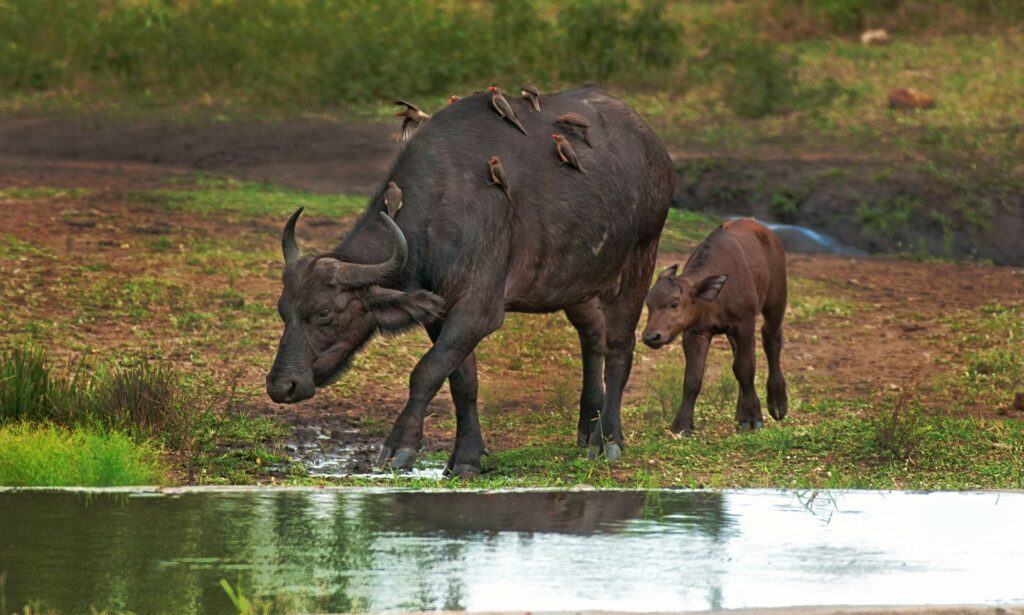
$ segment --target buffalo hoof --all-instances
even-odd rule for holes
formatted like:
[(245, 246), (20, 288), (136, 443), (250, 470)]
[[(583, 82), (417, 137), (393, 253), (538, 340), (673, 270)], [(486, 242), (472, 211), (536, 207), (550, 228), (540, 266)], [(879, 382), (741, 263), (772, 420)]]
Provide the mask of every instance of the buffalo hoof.
[(393, 450), (390, 447), (382, 446), (375, 464), (378, 467), (386, 467), (392, 455)]
[(598, 459), (601, 455), (602, 451), (602, 447), (598, 445), (589, 445), (587, 448), (587, 456), (588, 460), (594, 460)]
[(752, 420), (748, 421), (743, 421), (738, 424), (737, 430), (742, 432), (749, 431), (753, 431), (764, 428), (764, 424), (762, 420)]
[(456, 464), (445, 469), (444, 475), (448, 477), (464, 479), (473, 479), (482, 473), (482, 468), (470, 464)]
[(783, 420), (787, 414), (788, 408), (785, 402), (777, 406), (769, 406), (768, 410), (770, 415), (774, 420), (779, 421)]
[(392, 469), (401, 470), (411, 470), (418, 456), (418, 452), (410, 448), (400, 448), (395, 453), (388, 464)]
[(577, 438), (577, 446), (581, 448), (587, 447), (589, 442), (589, 431), (579, 430)]
[(614, 462), (620, 458), (622, 454), (621, 447), (617, 444), (613, 442), (610, 442), (605, 445), (604, 450), (605, 455), (606, 459), (610, 462)]

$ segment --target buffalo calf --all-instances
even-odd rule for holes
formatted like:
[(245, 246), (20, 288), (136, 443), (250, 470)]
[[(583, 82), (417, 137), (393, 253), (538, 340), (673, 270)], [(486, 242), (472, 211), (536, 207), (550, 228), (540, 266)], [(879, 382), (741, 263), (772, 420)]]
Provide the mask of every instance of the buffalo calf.
[(671, 428), (674, 433), (690, 434), (694, 427), (694, 405), (701, 388), (707, 353), (712, 337), (724, 333), (728, 338), (734, 354), (733, 370), (741, 388), (735, 417), (740, 430), (763, 428), (763, 418), (754, 385), (755, 369), (755, 326), (757, 313), (763, 314), (762, 340), (769, 367), (767, 402), (770, 415), (780, 421), (787, 413), (786, 384), (779, 365), (782, 342), (782, 323), (787, 301), (786, 267), (783, 246), (774, 233), (753, 219), (736, 219), (723, 224), (709, 235), (692, 254), (681, 274), (677, 274), (677, 264), (663, 271), (647, 295), (648, 322), (642, 336), (643, 342), (656, 350), (682, 334), (686, 362), (682, 402)]

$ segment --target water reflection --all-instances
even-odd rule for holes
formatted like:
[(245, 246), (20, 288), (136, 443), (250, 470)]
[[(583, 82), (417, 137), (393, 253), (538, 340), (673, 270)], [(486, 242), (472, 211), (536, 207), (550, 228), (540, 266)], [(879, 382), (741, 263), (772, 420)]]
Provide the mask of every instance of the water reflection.
[(192, 492), (158, 497), (60, 492), (0, 492), (0, 572), (7, 570), (7, 606), (13, 611), (32, 601), (65, 613), (102, 609), (148, 612), (215, 613), (231, 610), (218, 580), (240, 581), (244, 591), (274, 600), (278, 610), (313, 611), (471, 609), (539, 610), (582, 609), (668, 610), (849, 603), (964, 603), (1024, 601), (1015, 570), (1024, 541), (1017, 527), (1024, 516), (1024, 494), (848, 494), (820, 498), (777, 492), (550, 492), (446, 493), (321, 491)]

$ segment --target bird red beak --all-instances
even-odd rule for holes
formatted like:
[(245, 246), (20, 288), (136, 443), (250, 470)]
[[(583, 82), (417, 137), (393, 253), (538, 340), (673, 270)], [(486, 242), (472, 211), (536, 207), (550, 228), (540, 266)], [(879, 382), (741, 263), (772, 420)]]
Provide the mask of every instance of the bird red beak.
[(402, 116), (405, 114), (402, 112), (397, 112), (393, 115), (398, 116)]
[(497, 88), (493, 85), (488, 87), (488, 91), (491, 92), (495, 92)]
[(551, 136), (552, 138), (557, 140), (557, 139), (559, 135), (557, 134), (552, 134)]

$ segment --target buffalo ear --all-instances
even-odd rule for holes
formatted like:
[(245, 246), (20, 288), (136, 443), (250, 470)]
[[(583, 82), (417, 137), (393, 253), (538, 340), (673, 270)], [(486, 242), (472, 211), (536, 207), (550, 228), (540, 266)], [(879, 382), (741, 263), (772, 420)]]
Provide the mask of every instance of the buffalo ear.
[(367, 289), (367, 307), (382, 331), (398, 332), (418, 324), (425, 325), (441, 317), (444, 311), (444, 299), (426, 290), (407, 292), (373, 286)]
[(729, 276), (722, 274), (718, 274), (706, 278), (699, 283), (694, 289), (694, 294), (695, 298), (708, 302), (713, 301), (718, 295), (721, 289)]
[(677, 275), (677, 271), (679, 266), (678, 264), (674, 264), (661, 272), (658, 276), (658, 280), (668, 277), (672, 277)]

